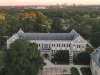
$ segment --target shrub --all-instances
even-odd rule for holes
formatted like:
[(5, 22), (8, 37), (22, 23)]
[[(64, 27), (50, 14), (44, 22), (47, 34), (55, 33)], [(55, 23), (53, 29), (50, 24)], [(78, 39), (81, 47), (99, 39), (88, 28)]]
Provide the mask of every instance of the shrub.
[(69, 70), (71, 70), (71, 75), (80, 75), (78, 69), (73, 67)]
[(90, 54), (86, 52), (81, 52), (83, 53), (79, 53), (74, 59), (74, 63), (77, 64), (89, 65), (90, 64), (90, 60), (91, 58)]
[(87, 53), (92, 54), (93, 51), (95, 51), (91, 48), (89, 46), (86, 50)]
[(65, 50), (59, 50), (59, 52), (58, 50), (54, 56), (55, 57), (50, 60), (54, 63), (56, 62), (58, 64), (68, 64), (69, 62), (69, 51)]
[(92, 75), (91, 70), (88, 66), (88, 68), (84, 67), (80, 69), (82, 70), (81, 71), (83, 75)]

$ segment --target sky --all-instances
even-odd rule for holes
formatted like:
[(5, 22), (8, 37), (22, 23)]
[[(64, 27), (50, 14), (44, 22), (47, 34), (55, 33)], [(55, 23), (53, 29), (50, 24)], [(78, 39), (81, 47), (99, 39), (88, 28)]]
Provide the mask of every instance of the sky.
[(75, 4), (73, 3), (78, 4), (82, 4), (87, 5), (85, 4), (92, 5), (100, 5), (100, 0), (0, 0), (0, 6), (4, 6), (13, 5), (53, 5), (59, 3), (57, 4), (61, 4), (66, 3), (70, 5), (71, 4)]

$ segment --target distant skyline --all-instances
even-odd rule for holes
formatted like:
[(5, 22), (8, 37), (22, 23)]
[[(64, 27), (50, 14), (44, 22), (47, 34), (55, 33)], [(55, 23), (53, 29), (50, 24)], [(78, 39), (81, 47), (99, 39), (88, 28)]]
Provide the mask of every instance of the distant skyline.
[(22, 5), (50, 5), (63, 4), (65, 3), (69, 5), (71, 4), (75, 4), (73, 3), (77, 4), (90, 5), (100, 5), (100, 0), (0, 0), (0, 6), (6, 6), (11, 5), (9, 6), (15, 5), (19, 5), (17, 6)]

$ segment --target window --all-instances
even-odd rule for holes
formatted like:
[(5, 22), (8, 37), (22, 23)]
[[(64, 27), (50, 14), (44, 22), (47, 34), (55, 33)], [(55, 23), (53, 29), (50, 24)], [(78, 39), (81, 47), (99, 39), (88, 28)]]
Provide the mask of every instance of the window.
[(52, 44), (52, 47), (55, 47), (55, 44)]
[(70, 47), (70, 44), (67, 44), (67, 47)]
[(65, 48), (65, 43), (64, 46)]
[(46, 48), (48, 48), (48, 44), (44, 44), (44, 48), (48, 49)]
[(53, 43), (52, 46), (53, 48)]
[(59, 46), (60, 48), (60, 43)]
[(79, 47), (80, 49), (80, 44)]
[(55, 50), (53, 50), (53, 53), (55, 53)]
[(57, 47), (59, 47), (59, 45), (57, 43)]
[(40, 47), (40, 44), (37, 45)]
[(67, 46), (68, 48), (68, 43)]
[(63, 43), (62, 46), (63, 48)]
[(76, 47), (74, 46), (76, 45), (73, 45), (73, 49), (74, 51)]
[(52, 52), (53, 54), (53, 49)]
[(50, 49), (50, 45), (49, 43), (49, 47)]
[(43, 49), (43, 45), (42, 43), (42, 47)]
[(78, 49), (78, 44), (77, 47)]
[(77, 45), (77, 48), (80, 48), (80, 45)]
[(55, 48), (55, 43), (54, 46)]
[(70, 43), (69, 46), (70, 48)]

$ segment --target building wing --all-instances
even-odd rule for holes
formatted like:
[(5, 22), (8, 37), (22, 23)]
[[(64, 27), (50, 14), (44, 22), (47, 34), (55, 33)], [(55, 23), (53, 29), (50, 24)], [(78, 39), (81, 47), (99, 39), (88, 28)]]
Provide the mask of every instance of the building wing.
[(97, 65), (100, 67), (100, 47), (98, 48), (93, 52), (91, 57), (92, 59), (96, 64)]

